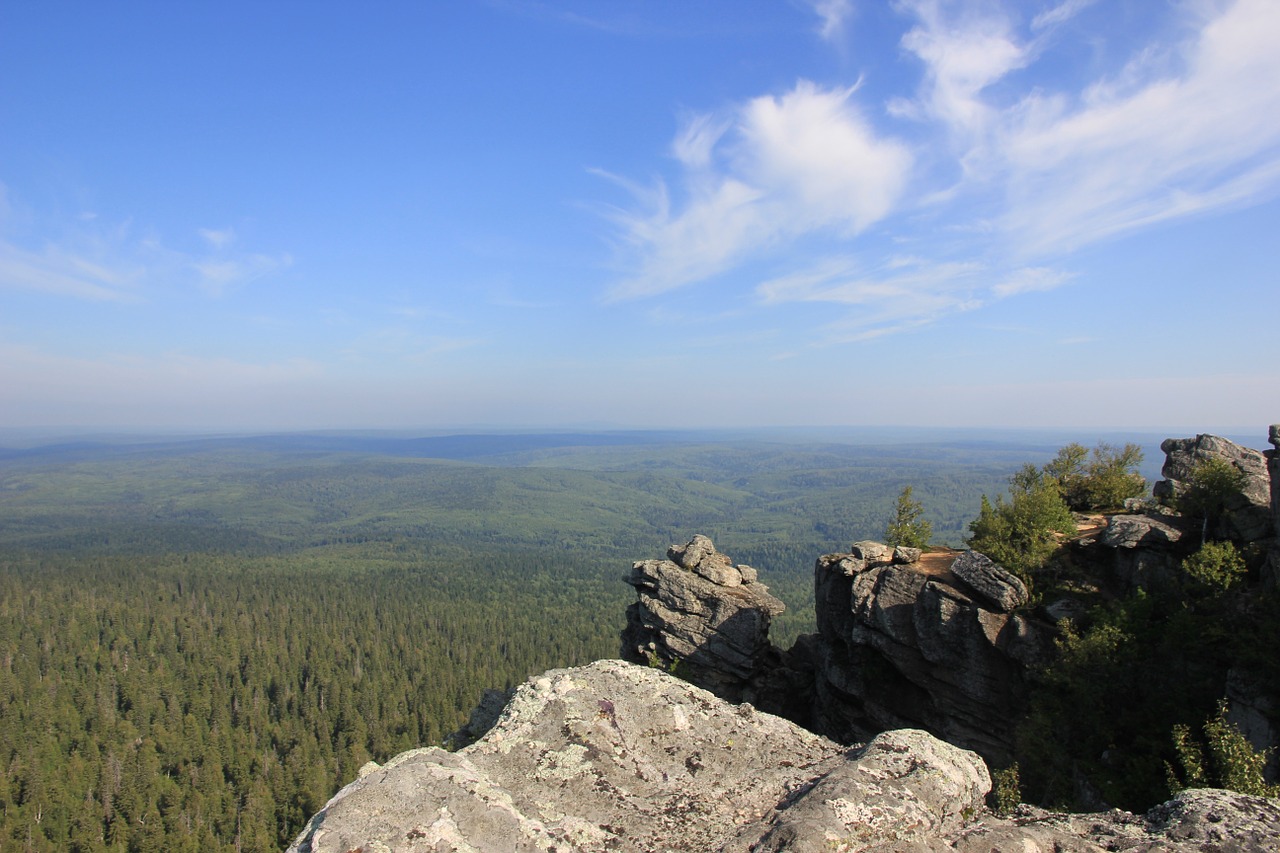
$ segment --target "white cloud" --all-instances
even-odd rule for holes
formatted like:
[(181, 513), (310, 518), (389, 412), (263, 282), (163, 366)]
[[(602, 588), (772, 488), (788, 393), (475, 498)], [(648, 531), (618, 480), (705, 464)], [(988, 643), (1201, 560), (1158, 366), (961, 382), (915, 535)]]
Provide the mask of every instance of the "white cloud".
[(1013, 70), (1023, 67), (1031, 58), (1028, 48), (1018, 43), (1012, 32), (1012, 22), (1008, 17), (996, 14), (972, 15), (956, 20), (949, 18), (943, 5), (933, 0), (922, 0), (909, 6), (919, 19), (919, 24), (903, 37), (902, 46), (917, 56), (926, 68), (918, 103), (897, 101), (892, 106), (897, 114), (937, 119), (954, 132), (969, 137), (982, 133), (999, 113), (981, 97), (984, 90)]
[(141, 276), (141, 270), (135, 266), (121, 265), (115, 268), (55, 246), (48, 246), (41, 252), (32, 252), (0, 239), (0, 288), (29, 290), (60, 296), (67, 296), (96, 301), (130, 301), (137, 298), (136, 284)]
[(852, 258), (833, 258), (801, 272), (763, 282), (756, 289), (757, 295), (765, 305), (792, 302), (830, 303), (847, 309), (842, 315), (825, 326), (823, 343), (843, 343), (866, 340), (932, 323), (944, 316), (977, 308), (983, 303), (976, 294), (981, 284), (982, 265), (976, 261), (935, 263), (921, 259), (896, 257), (879, 270), (862, 270)]
[(1002, 281), (990, 289), (995, 296), (1002, 298), (1029, 292), (1042, 292), (1054, 289), (1067, 281), (1072, 277), (1070, 273), (1041, 267), (1025, 267), (1015, 271)]
[(1031, 23), (1032, 30), (1038, 30), (1064, 23), (1077, 15), (1081, 11), (1097, 2), (1097, 0), (1066, 0), (1035, 16)]
[[(728, 111), (689, 118), (671, 147), (683, 170), (678, 193), (663, 184), (633, 191), (645, 204), (637, 211), (614, 211), (623, 238), (636, 255), (633, 275), (613, 287), (614, 298), (651, 296), (759, 264), (772, 272), (755, 290), (761, 305), (825, 301), (849, 313), (837, 323), (854, 338), (915, 326), (992, 301), (1060, 287), (1071, 276), (1057, 269), (1061, 258), (1087, 244), (1169, 221), (1255, 203), (1280, 193), (1280, 5), (1272, 0), (1185, 3), (1161, 14), (1141, 43), (1131, 33), (1082, 33), (1058, 26), (1079, 16), (1095, 0), (1060, 0), (1035, 13), (1009, 1), (974, 4), (905, 0), (896, 7), (912, 18), (900, 43), (920, 75), (899, 96), (886, 95), (881, 115), (858, 89), (802, 81), (786, 94), (756, 97)], [(1076, 63), (1068, 76), (1057, 65), (1090, 40), (1096, 67)], [(847, 6), (813, 4), (818, 14), (845, 14)], [(814, 252), (842, 257), (841, 262), (814, 263)], [(1115, 47), (1127, 42), (1130, 52), (1115, 63)]]
[(763, 97), (752, 100), (744, 109), (739, 129), (742, 138), (738, 161), (749, 178), (784, 200), (789, 212), (801, 216), (801, 229), (808, 230), (833, 224), (842, 225), (853, 235), (886, 215), (903, 189), (913, 158), (904, 145), (878, 136), (850, 101), (855, 89), (826, 90), (802, 80), (793, 91), (780, 98)]
[(208, 293), (215, 296), (221, 296), (231, 288), (244, 285), (290, 266), (293, 259), (289, 254), (285, 253), (278, 256), (271, 256), (260, 254), (250, 254), (235, 258), (209, 257), (193, 260), (190, 265), (198, 274), (200, 286)]
[(1062, 251), (1140, 227), (1269, 196), (1280, 190), (1280, 67), (1280, 6), (1267, 0), (1241, 0), (1207, 23), (1195, 38), (1181, 48), (1182, 72), (1169, 74), (1166, 63), (1141, 54), (1116, 79), (1098, 81), (1077, 98), (1030, 95), (1012, 115), (999, 146), (1008, 168), (1009, 202), (1004, 225), (1031, 252)]
[(212, 245), (216, 249), (221, 249), (231, 244), (235, 238), (234, 230), (230, 229), (202, 229), (198, 230), (199, 235)]
[(714, 147), (731, 126), (731, 122), (708, 115), (696, 115), (686, 121), (672, 146), (673, 155), (686, 167), (692, 169), (704, 169), (710, 166)]
[(820, 20), (819, 33), (824, 40), (832, 40), (842, 34), (846, 24), (854, 13), (854, 6), (852, 0), (812, 0), (813, 10)]
[(168, 247), (155, 233), (137, 234), (132, 222), (105, 223), (99, 217), (79, 214), (50, 226), (60, 237), (48, 240), (38, 249), (0, 237), (0, 289), (24, 290), (95, 301), (137, 301), (146, 299), (152, 290), (186, 284), (216, 296), (292, 265), (292, 258), (287, 252), (274, 255), (229, 251), (235, 236), (231, 230), (199, 229), (198, 236), (212, 247), (212, 253), (187, 252)]
[(782, 241), (819, 230), (835, 229), (847, 235), (858, 233), (887, 214), (902, 193), (913, 158), (903, 143), (877, 135), (852, 102), (853, 88), (831, 90), (803, 80), (782, 97), (761, 96), (738, 108), (732, 127), (725, 131), (705, 116), (692, 119), (677, 137), (675, 151), (691, 171), (686, 173), (688, 201), (681, 210), (673, 211), (666, 187), (642, 191), (650, 209), (647, 213), (616, 212), (624, 240), (639, 251), (638, 274), (616, 285), (612, 293), (616, 299), (652, 295), (709, 278)]

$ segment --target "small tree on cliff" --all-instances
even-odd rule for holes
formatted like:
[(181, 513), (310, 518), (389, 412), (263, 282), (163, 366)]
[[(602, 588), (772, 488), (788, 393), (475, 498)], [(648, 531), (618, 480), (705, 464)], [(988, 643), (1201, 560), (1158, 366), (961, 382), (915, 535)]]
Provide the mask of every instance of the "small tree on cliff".
[(1056, 480), (1029, 463), (1010, 477), (1010, 501), (1006, 501), (999, 495), (994, 504), (983, 495), (979, 517), (970, 524), (971, 537), (967, 541), (971, 548), (986, 555), (1031, 585), (1034, 573), (1043, 567), (1059, 546), (1062, 537), (1076, 530), (1075, 522)]
[(923, 549), (927, 548), (932, 534), (932, 524), (923, 518), (923, 506), (912, 498), (912, 487), (909, 485), (904, 487), (896, 502), (894, 518), (887, 525), (884, 535), (885, 543), (892, 546), (903, 546)]
[(1059, 450), (1057, 456), (1041, 469), (1044, 476), (1055, 481), (1068, 507), (1073, 510), (1113, 509), (1122, 506), (1126, 499), (1145, 495), (1147, 481), (1137, 472), (1144, 456), (1140, 445), (1130, 443), (1121, 448), (1100, 442), (1091, 454), (1079, 443), (1070, 443)]
[(1186, 492), (1178, 497), (1177, 506), (1180, 511), (1193, 517), (1199, 516), (1202, 521), (1202, 542), (1208, 541), (1211, 528), (1225, 515), (1232, 500), (1244, 490), (1246, 479), (1245, 474), (1225, 459), (1213, 457), (1205, 459), (1195, 464), (1188, 479)]

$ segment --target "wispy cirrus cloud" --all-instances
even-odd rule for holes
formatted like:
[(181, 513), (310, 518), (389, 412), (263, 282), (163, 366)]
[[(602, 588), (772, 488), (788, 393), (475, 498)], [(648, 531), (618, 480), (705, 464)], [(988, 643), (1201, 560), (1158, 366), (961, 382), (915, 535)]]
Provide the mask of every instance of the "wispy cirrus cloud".
[(847, 24), (854, 14), (855, 9), (852, 0), (810, 0), (814, 11), (820, 20), (819, 33), (824, 40), (832, 40), (842, 35)]
[(757, 97), (733, 110), (731, 120), (698, 115), (687, 121), (672, 149), (685, 170), (683, 190), (687, 201), (677, 210), (666, 184), (636, 190), (637, 200), (648, 208), (638, 212), (618, 209), (612, 212), (624, 238), (640, 253), (639, 272), (612, 288), (612, 298), (630, 298), (661, 293), (717, 275), (761, 250), (811, 232), (828, 229), (852, 236), (884, 217), (901, 194), (913, 156), (905, 145), (877, 133), (851, 101), (855, 88), (829, 89), (803, 80), (785, 95)]
[(934, 262), (920, 257), (892, 257), (877, 268), (865, 269), (852, 257), (836, 257), (796, 273), (762, 282), (756, 289), (757, 295), (765, 305), (792, 302), (828, 303), (848, 310), (825, 326), (821, 343), (847, 343), (872, 339), (923, 325), (950, 314), (972, 310), (984, 303), (984, 265), (975, 261)]
[(1086, 8), (1094, 4), (1098, 0), (1065, 0), (1057, 5), (1053, 6), (1038, 14), (1031, 21), (1031, 30), (1040, 30), (1064, 23), (1074, 17)]
[[(1033, 8), (1011, 2), (974, 4), (903, 0), (903, 57), (917, 73), (878, 103), (869, 101), (857, 82), (843, 87), (801, 80), (783, 94), (767, 95), (686, 119), (672, 146), (679, 180), (635, 189), (636, 207), (612, 212), (635, 271), (612, 286), (612, 299), (649, 297), (730, 274), (750, 280), (753, 265), (770, 269), (755, 282), (754, 296), (765, 306), (821, 301), (844, 307), (851, 339), (908, 328), (1000, 300), (1056, 289), (1071, 277), (1063, 262), (1082, 246), (1188, 217), (1252, 204), (1280, 194), (1280, 5), (1268, 0), (1176, 4), (1116, 63), (1112, 42), (1097, 62), (1057, 74), (1064, 56), (1080, 56), (1079, 46), (1108, 41), (1110, 21), (1088, 0), (1063, 0)], [(847, 4), (810, 3), (822, 21), (843, 22), (851, 10)], [(908, 269), (892, 267), (897, 245), (928, 246)], [(1072, 38), (1075, 52), (1058, 49)]]
[(82, 214), (50, 230), (60, 236), (45, 239), (39, 247), (31, 247), (4, 235), (3, 223), (0, 219), (0, 288), (104, 302), (124, 302), (145, 300), (152, 289), (187, 284), (215, 297), (290, 266), (294, 259), (287, 253), (240, 252), (231, 248), (236, 236), (231, 229), (199, 229), (196, 233), (204, 247), (187, 251), (171, 248), (153, 233), (141, 233), (132, 222), (104, 223), (99, 216)]
[(0, 239), (0, 287), (96, 301), (132, 301), (138, 298), (137, 285), (143, 274), (142, 268), (132, 264), (108, 261), (104, 262), (59, 246), (48, 245), (39, 251), (30, 250)]
[(1264, 0), (1239, 0), (1215, 17), (1203, 20), (1186, 42), (1168, 47), (1174, 62), (1152, 51), (1138, 55), (1118, 75), (1097, 81), (1076, 96), (1030, 94), (1009, 114), (998, 143), (1007, 174), (1008, 205), (1003, 224), (1031, 252), (1063, 252), (1102, 239), (1167, 221), (1273, 196), (1280, 188), (1280, 72), (1280, 5)]

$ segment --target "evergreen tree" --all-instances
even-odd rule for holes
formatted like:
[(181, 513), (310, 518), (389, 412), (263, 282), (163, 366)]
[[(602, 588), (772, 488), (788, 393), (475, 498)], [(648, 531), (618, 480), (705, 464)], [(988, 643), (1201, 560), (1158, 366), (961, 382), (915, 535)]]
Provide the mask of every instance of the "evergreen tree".
[(928, 547), (932, 533), (932, 523), (923, 518), (923, 506), (912, 498), (912, 486), (908, 485), (903, 488), (896, 502), (894, 516), (885, 529), (884, 540), (887, 545), (909, 547), (923, 549)]

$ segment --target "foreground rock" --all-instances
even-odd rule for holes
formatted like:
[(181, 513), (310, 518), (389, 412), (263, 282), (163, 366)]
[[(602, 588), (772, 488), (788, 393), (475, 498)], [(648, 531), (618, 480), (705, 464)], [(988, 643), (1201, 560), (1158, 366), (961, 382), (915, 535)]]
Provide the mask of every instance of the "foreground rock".
[(1174, 851), (1275, 850), (1280, 843), (1280, 802), (1212, 791), (1190, 791), (1141, 818), (1121, 812), (1081, 817), (1030, 811), (1011, 821), (986, 814), (981, 802), (991, 783), (985, 765), (975, 754), (943, 743), (920, 731), (892, 731), (853, 751), (747, 706), (732, 706), (659, 670), (604, 660), (582, 668), (552, 671), (521, 685), (493, 728), (478, 742), (454, 754), (435, 748), (410, 751), (366, 772), (332, 798), (288, 850), (300, 853), (378, 853), (384, 851), (511, 851), (546, 853), (613, 851), (837, 851), (1146, 850)]

